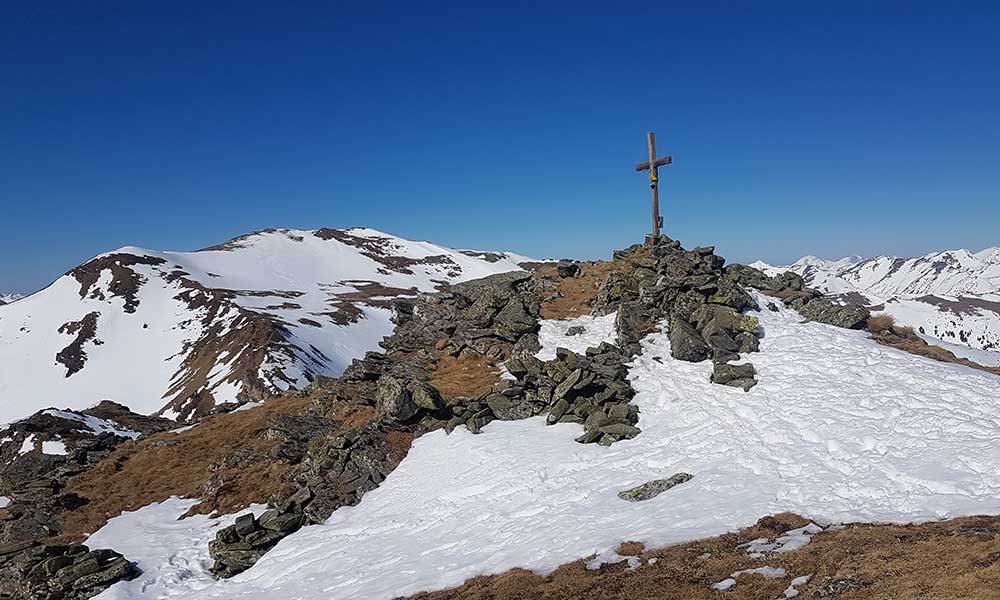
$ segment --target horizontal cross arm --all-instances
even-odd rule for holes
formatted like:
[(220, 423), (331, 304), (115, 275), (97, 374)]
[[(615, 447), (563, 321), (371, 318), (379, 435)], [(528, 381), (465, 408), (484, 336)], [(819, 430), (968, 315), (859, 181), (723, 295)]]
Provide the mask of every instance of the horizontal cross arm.
[[(654, 168), (671, 164), (673, 157), (667, 156), (656, 159), (653, 163)], [(647, 162), (637, 163), (635, 170), (638, 172), (647, 170), (651, 167), (648, 161)]]

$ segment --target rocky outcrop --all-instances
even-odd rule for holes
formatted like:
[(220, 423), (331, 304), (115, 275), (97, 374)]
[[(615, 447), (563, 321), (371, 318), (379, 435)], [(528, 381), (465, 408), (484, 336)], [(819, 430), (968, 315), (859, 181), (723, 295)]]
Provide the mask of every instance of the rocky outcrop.
[(759, 325), (754, 317), (742, 314), (744, 310), (760, 308), (744, 287), (747, 281), (754, 281), (752, 272), (724, 267), (726, 261), (715, 253), (713, 247), (701, 247), (686, 251), (679, 242), (662, 237), (655, 241), (616, 252), (614, 258), (620, 266), (611, 273), (600, 289), (595, 306), (595, 313), (602, 314), (618, 311), (616, 326), (621, 346), (630, 354), (641, 352), (640, 339), (662, 322), (667, 322), (673, 358), (694, 362), (711, 359), (719, 365), (738, 358), (739, 353), (757, 352), (759, 346)]
[(120, 554), (111, 550), (90, 550), (87, 546), (78, 544), (45, 544), (31, 540), (22, 542), (0, 545), (0, 597), (27, 600), (81, 600), (95, 596), (116, 582), (136, 578), (139, 573), (138, 569)]
[(844, 302), (837, 299), (825, 297), (818, 291), (807, 288), (804, 279), (796, 273), (787, 272), (771, 277), (759, 270), (745, 265), (731, 265), (725, 268), (728, 275), (743, 285), (778, 294), (785, 305), (796, 310), (808, 320), (849, 329), (863, 329), (871, 313), (865, 306)]
[(67, 599), (90, 598), (117, 581), (134, 577), (137, 569), (119, 554), (109, 550), (92, 550), (80, 544), (52, 544), (44, 541), (62, 533), (61, 515), (86, 503), (86, 499), (66, 489), (68, 479), (91, 468), (120, 444), (145, 434), (166, 429), (171, 424), (163, 419), (133, 414), (125, 407), (109, 402), (103, 402), (85, 411), (45, 410), (9, 425), (0, 434), (0, 495), (10, 499), (10, 504), (0, 510), (0, 598), (51, 599)]

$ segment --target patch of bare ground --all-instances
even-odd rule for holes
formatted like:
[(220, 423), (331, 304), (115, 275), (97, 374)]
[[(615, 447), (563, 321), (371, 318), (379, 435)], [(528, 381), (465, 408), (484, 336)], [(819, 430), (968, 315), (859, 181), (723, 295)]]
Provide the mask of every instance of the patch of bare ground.
[(490, 391), (493, 385), (500, 380), (500, 372), (495, 363), (487, 357), (476, 353), (466, 352), (457, 357), (443, 354), (435, 363), (428, 381), (441, 395), (444, 400), (449, 403), (465, 399), (477, 397)]
[(995, 374), (1000, 376), (1000, 367), (985, 366), (962, 357), (958, 357), (950, 351), (942, 347), (930, 344), (916, 334), (912, 327), (898, 325), (892, 316), (887, 314), (879, 314), (868, 319), (867, 327), (873, 339), (883, 345), (941, 362), (960, 364), (975, 369)]
[[(809, 544), (795, 551), (769, 554), (759, 559), (750, 558), (739, 545), (760, 537), (774, 538), (806, 523), (805, 518), (787, 513), (763, 518), (753, 527), (718, 537), (647, 551), (634, 541), (623, 545), (619, 550), (637, 552), (642, 564), (628, 571), (625, 562), (591, 571), (587, 570), (583, 560), (565, 564), (546, 577), (518, 568), (499, 575), (477, 577), (454, 589), (410, 596), (420, 600), (626, 600), (643, 599), (676, 600), (765, 600), (783, 598), (792, 578), (811, 575), (808, 583), (796, 586), (799, 598), (834, 598), (838, 600), (903, 600), (907, 599), (964, 600), (996, 600), (1000, 595), (1000, 517), (969, 517), (916, 525), (855, 524), (838, 531), (828, 531), (815, 535)], [(766, 566), (785, 568), (785, 578), (769, 579), (757, 574), (740, 574), (734, 587), (724, 592), (711, 589), (712, 585), (731, 577), (736, 571)]]
[[(192, 512), (233, 512), (256, 502), (265, 502), (272, 493), (291, 487), (287, 476), (292, 466), (276, 457), (276, 450), (281, 441), (265, 434), (279, 417), (301, 413), (310, 403), (309, 396), (289, 395), (248, 410), (210, 416), (191, 429), (179, 432), (167, 431), (121, 445), (94, 467), (69, 480), (66, 488), (89, 500), (83, 507), (63, 513), (65, 538), (74, 539), (97, 529), (113, 516), (176, 496), (203, 499)], [(344, 417), (355, 423), (369, 422), (374, 415), (352, 414), (343, 407)]]
[(813, 293), (809, 291), (797, 291), (789, 289), (777, 290), (762, 290), (757, 290), (763, 295), (784, 300), (790, 298), (805, 298), (812, 297)]
[(564, 319), (590, 314), (599, 289), (616, 264), (610, 261), (579, 262), (580, 274), (575, 277), (560, 278), (557, 273), (555, 264), (547, 264), (534, 269), (534, 277), (548, 281), (553, 287), (551, 292), (540, 305), (540, 316), (544, 319)]

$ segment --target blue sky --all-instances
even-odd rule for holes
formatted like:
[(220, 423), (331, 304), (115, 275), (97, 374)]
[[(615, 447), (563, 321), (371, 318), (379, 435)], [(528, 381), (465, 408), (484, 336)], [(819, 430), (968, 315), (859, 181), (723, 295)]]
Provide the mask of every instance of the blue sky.
[(206, 3), (91, 3), (4, 6), (0, 19), (0, 290), (32, 291), (96, 253), (129, 244), (161, 249), (194, 249), (265, 227), (369, 226), (405, 236), (461, 247), (511, 249), (535, 256), (608, 257), (613, 249), (641, 240), (648, 227), (648, 189), (633, 167), (645, 154), (644, 131), (656, 130), (659, 151), (675, 156), (663, 177), (661, 193), (667, 233), (688, 245), (714, 244), (731, 260), (789, 261), (803, 254), (916, 254), (938, 249), (1000, 245), (1000, 11), (988, 4), (836, 3), (823, 10), (797, 3), (699, 3), (699, 13), (671, 3), (627, 4), (628, 11), (584, 4), (478, 3)]

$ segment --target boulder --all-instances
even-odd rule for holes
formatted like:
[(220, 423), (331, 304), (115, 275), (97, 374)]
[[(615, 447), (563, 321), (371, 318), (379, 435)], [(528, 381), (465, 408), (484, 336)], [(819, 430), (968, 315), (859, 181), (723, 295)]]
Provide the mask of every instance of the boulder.
[(804, 304), (799, 310), (800, 314), (808, 320), (849, 329), (864, 329), (871, 314), (866, 307), (854, 305), (841, 305), (824, 298), (816, 298)]
[(670, 322), (669, 338), (671, 343), (671, 354), (674, 358), (691, 362), (700, 362), (707, 359), (711, 356), (711, 350), (709, 346), (690, 323), (675, 317)]
[(574, 262), (565, 260), (560, 260), (557, 265), (557, 275), (562, 278), (576, 277), (580, 272), (580, 268), (578, 264)]
[(752, 364), (747, 363), (738, 365), (723, 363), (717, 363), (714, 367), (713, 373), (711, 377), (711, 382), (719, 384), (734, 387), (739, 387), (747, 391), (758, 383), (754, 378), (756, 371)]
[(419, 409), (418, 405), (413, 401), (411, 393), (406, 388), (403, 383), (393, 376), (386, 375), (379, 378), (376, 393), (376, 407), (380, 414), (387, 418), (399, 421), (406, 421), (414, 417)]
[(686, 473), (678, 473), (666, 479), (659, 479), (650, 481), (638, 486), (618, 492), (619, 498), (631, 502), (638, 502), (652, 499), (667, 490), (691, 480), (693, 476)]

